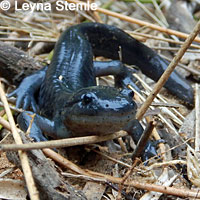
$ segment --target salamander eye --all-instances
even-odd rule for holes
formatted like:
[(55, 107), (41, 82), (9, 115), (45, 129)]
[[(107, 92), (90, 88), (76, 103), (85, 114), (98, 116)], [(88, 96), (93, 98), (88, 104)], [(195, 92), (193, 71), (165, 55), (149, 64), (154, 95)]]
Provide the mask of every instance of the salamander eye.
[(84, 94), (81, 98), (84, 105), (86, 105), (90, 103), (91, 101), (92, 103), (93, 98), (91, 94)]
[(134, 92), (132, 90), (128, 89), (123, 89), (122, 91), (121, 89), (121, 94), (128, 96), (132, 98), (134, 97)]

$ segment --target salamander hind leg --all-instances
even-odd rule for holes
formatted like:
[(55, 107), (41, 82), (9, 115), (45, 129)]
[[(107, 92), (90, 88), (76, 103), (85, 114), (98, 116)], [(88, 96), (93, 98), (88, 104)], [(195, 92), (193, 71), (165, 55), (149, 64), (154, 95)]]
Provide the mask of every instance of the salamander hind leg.
[(102, 76), (113, 75), (115, 79), (115, 87), (120, 88), (122, 88), (122, 90), (127, 90), (127, 85), (131, 85), (136, 91), (140, 92), (140, 90), (138, 86), (136, 84), (137, 79), (131, 74), (136, 71), (134, 69), (130, 69), (124, 65), (121, 61), (117, 60), (112, 60), (114, 61), (106, 61), (100, 62), (102, 61), (96, 61), (94, 62), (94, 66), (95, 76), (100, 77), (98, 76)]
[[(125, 129), (132, 138), (136, 145), (138, 143), (144, 131), (143, 127), (141, 125), (138, 120), (134, 120), (125, 128), (127, 129)], [(148, 141), (145, 146), (141, 156), (143, 161), (145, 161), (152, 157), (157, 156), (156, 145), (157, 147), (158, 142), (154, 143), (156, 142)], [(162, 142), (161, 140), (160, 142)]]

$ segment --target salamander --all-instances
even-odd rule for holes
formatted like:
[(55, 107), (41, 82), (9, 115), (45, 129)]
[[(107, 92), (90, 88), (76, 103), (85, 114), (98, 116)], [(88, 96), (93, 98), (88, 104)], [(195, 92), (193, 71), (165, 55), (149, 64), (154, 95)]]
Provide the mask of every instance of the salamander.
[[(34, 74), (25, 78), (17, 89), (8, 96), (17, 96), (17, 107), (21, 106), (25, 109), (31, 106), (36, 113), (29, 135), (37, 141), (43, 141), (47, 139), (43, 134), (44, 133), (53, 138), (64, 138), (94, 134), (102, 135), (111, 133), (120, 130), (126, 130), (132, 137), (135, 142), (138, 142), (143, 131), (141, 124), (135, 118), (137, 108), (136, 104), (133, 100), (133, 92), (127, 88), (127, 83), (138, 89), (135, 85), (131, 69), (127, 68), (124, 64), (134, 65), (138, 66), (143, 73), (155, 81), (157, 81), (169, 64), (152, 50), (117, 27), (98, 23), (83, 23), (67, 28), (61, 35), (55, 46), (52, 60), (49, 67), (45, 67)], [(165, 86), (170, 92), (189, 104), (193, 104), (193, 89), (178, 73), (173, 72), (170, 77)], [(115, 87), (101, 86), (96, 86), (96, 76), (113, 75), (115, 79)], [(29, 125), (31, 117), (26, 114), (34, 114), (30, 111), (25, 111), (18, 116), (18, 122), (22, 130), (26, 131)], [(144, 160), (156, 154), (155, 146), (149, 141), (146, 146), (143, 156)], [(113, 60), (102, 62), (93, 62), (93, 56), (102, 56)], [(38, 92), (37, 99), (33, 96)]]

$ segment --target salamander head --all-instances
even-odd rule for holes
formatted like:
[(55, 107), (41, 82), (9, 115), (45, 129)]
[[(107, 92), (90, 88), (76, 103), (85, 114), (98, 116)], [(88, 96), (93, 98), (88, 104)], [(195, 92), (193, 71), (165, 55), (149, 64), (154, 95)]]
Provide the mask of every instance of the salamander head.
[(135, 118), (136, 111), (137, 107), (135, 102), (132, 100), (133, 94), (131, 93), (128, 95), (120, 91), (115, 88), (102, 86), (92, 86), (94, 87), (85, 88), (80, 90), (74, 94), (72, 96), (66, 104), (62, 113), (62, 118), (65, 117), (63, 121), (64, 121), (65, 126), (69, 128), (73, 132), (80, 133), (105, 134), (114, 132), (123, 129), (129, 121)]

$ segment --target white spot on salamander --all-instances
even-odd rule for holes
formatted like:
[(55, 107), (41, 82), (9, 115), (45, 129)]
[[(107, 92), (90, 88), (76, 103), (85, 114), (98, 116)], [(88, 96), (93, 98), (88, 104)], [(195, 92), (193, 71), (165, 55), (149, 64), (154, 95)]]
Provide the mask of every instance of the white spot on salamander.
[(61, 74), (59, 77), (60, 82), (61, 80), (62, 82), (63, 77)]

